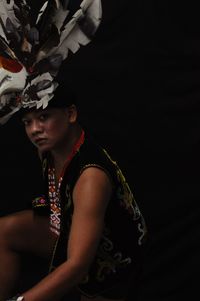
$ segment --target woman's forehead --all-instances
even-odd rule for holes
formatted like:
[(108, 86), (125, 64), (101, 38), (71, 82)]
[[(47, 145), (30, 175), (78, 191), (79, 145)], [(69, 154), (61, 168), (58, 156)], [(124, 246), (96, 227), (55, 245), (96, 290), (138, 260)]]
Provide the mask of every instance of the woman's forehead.
[(22, 118), (26, 118), (36, 116), (42, 113), (43, 112), (47, 112), (46, 109), (31, 109), (25, 112), (24, 113), (22, 117)]
[(59, 108), (48, 107), (44, 109), (40, 108), (42, 109), (31, 109), (24, 113), (23, 118), (30, 117), (37, 117), (39, 115), (47, 113), (54, 113), (64, 111), (61, 108), (57, 109)]

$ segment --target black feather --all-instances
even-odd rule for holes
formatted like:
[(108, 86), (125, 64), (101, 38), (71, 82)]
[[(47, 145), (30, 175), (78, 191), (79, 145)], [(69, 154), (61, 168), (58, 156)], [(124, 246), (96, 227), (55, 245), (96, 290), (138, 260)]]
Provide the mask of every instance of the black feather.
[(34, 68), (34, 71), (38, 73), (38, 74), (42, 74), (43, 73), (48, 72), (53, 76), (55, 76), (57, 73), (62, 63), (62, 56), (59, 54), (54, 54), (56, 55), (49, 56), (49, 57), (42, 60), (37, 63)]
[(51, 34), (53, 24), (52, 23), (53, 17), (55, 16), (57, 8), (56, 10), (55, 0), (49, 0), (47, 6), (40, 19), (37, 25), (37, 28), (40, 33), (40, 45), (42, 45), (49, 37), (50, 32)]
[(29, 6), (25, 3), (24, 2), (19, 0), (15, 0), (15, 4), (13, 8), (16, 18), (18, 19), (20, 23), (22, 28), (26, 27), (28, 23), (29, 25), (30, 23), (30, 13), (31, 11), (30, 6)]
[(44, 41), (41, 41), (43, 42), (39, 44), (43, 46), (40, 47), (40, 50), (50, 49), (57, 46), (59, 44), (60, 40), (60, 35), (57, 28), (54, 24), (52, 24), (49, 30), (48, 35)]
[(69, 1), (71, 0), (62, 0), (60, 1), (64, 10), (70, 9), (69, 8)]
[(69, 14), (67, 16), (63, 25), (63, 27), (70, 21), (72, 17), (75, 13), (76, 11), (80, 9), (80, 6), (83, 0), (70, 0), (68, 1), (68, 5), (67, 9), (69, 10)]
[(96, 31), (96, 26), (93, 21), (89, 16), (85, 15), (84, 17), (78, 20), (78, 22), (77, 22), (80, 28), (86, 36), (91, 40), (94, 35)]
[(15, 58), (14, 54), (12, 50), (4, 39), (0, 36), (0, 48), (1, 54), (5, 57), (6, 57), (10, 58), (15, 59)]
[(14, 43), (20, 43), (21, 39), (21, 35), (19, 33), (10, 19), (11, 18), (7, 18), (6, 21), (5, 29), (6, 31), (6, 35), (8, 39)]

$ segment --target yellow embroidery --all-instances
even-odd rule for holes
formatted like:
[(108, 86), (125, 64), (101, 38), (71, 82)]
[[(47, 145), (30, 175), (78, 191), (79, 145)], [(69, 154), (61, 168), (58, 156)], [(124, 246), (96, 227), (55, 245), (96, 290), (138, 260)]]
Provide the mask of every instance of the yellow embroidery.
[(136, 201), (130, 188), (121, 170), (116, 162), (112, 160), (112, 159), (109, 155), (105, 149), (103, 149), (104, 152), (109, 159), (114, 165), (116, 169), (119, 182), (121, 183), (121, 186), (119, 185), (117, 193), (118, 196), (121, 201), (121, 205), (126, 207), (130, 213), (131, 214), (133, 215), (133, 219), (135, 220), (139, 220), (140, 218), (141, 222), (138, 225), (138, 230), (141, 234), (138, 240), (138, 244), (142, 246), (143, 241), (146, 237), (147, 229), (145, 221), (140, 211)]
[(66, 197), (67, 202), (66, 202), (65, 206), (65, 210), (66, 210), (71, 207), (72, 201), (70, 191), (70, 187), (67, 183), (65, 191)]
[(114, 162), (105, 149), (103, 149), (104, 152), (109, 159), (114, 165), (116, 169), (118, 178), (119, 183), (120, 182), (122, 186), (119, 186), (117, 193), (118, 196), (121, 201), (121, 204), (125, 206), (129, 211), (130, 213), (132, 212), (134, 221), (135, 220), (138, 220), (141, 216), (141, 214), (138, 206), (136, 202), (132, 192), (121, 170), (115, 160)]
[(42, 165), (43, 175), (44, 176), (47, 166), (47, 159), (46, 157), (43, 161)]
[(130, 257), (124, 258), (121, 252), (117, 252), (113, 254), (109, 254), (108, 251), (112, 251), (113, 249), (113, 244), (107, 237), (103, 236), (103, 242), (102, 242), (98, 251), (98, 258), (97, 263), (99, 267), (98, 268), (96, 278), (99, 282), (103, 281), (107, 275), (111, 273), (115, 273), (117, 268), (126, 266), (127, 265), (131, 263), (131, 259)]

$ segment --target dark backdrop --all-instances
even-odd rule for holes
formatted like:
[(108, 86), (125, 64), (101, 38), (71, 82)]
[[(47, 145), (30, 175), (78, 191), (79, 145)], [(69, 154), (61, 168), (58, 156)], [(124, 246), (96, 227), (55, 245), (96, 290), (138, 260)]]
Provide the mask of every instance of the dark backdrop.
[[(200, 239), (199, 228), (200, 209), (199, 202), (200, 197), (199, 184), (200, 162), (200, 121), (199, 117), (200, 109), (200, 27), (198, 10), (196, 2), (136, 0), (103, 0), (103, 21), (93, 42), (87, 46), (81, 48), (77, 54), (69, 58), (63, 74), (73, 82), (81, 101), (82, 121), (108, 149), (123, 169), (146, 220), (149, 231), (149, 235), (138, 301), (163, 301), (192, 300), (197, 293), (197, 298), (200, 296), (198, 287)], [(1, 196), (1, 215), (20, 209), (36, 194), (40, 184), (40, 166), (35, 151), (25, 138), (21, 126), (13, 119), (1, 129)], [(134, 300), (134, 290), (130, 299)]]

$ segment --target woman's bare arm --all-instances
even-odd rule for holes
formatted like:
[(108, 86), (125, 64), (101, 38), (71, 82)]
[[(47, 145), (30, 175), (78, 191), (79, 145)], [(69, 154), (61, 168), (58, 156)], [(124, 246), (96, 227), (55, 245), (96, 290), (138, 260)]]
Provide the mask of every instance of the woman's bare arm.
[(77, 182), (73, 193), (74, 211), (68, 246), (67, 253), (68, 260), (59, 266), (58, 268), (48, 275), (34, 287), (23, 294), (26, 301), (54, 301), (58, 300), (66, 293), (80, 282), (86, 274), (93, 259), (101, 236), (104, 223), (104, 217), (106, 208), (112, 192), (111, 182), (105, 172), (97, 168), (87, 168), (82, 174)]

